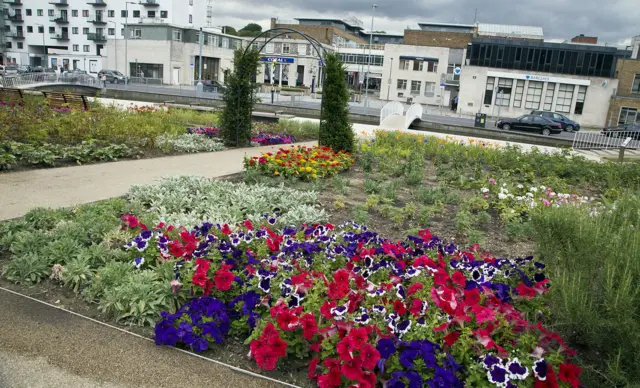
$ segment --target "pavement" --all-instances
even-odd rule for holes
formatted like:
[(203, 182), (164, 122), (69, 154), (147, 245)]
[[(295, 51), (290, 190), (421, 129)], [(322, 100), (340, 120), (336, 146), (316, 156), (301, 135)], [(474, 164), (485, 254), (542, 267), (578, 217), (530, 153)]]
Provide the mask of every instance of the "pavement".
[[(217, 177), (242, 172), (244, 155), (257, 156), (264, 152), (277, 150), (280, 146), (269, 146), (241, 149), (237, 149), (208, 153), (191, 154), (149, 159), (133, 160), (78, 166), (4, 173), (0, 174), (0, 221), (22, 216), (31, 209), (37, 207), (65, 207), (107, 199), (125, 195), (131, 186), (137, 184), (150, 184), (165, 176), (194, 175), (209, 177)], [(316, 144), (312, 142), (300, 144), (309, 145)]]
[(151, 341), (86, 319), (70, 313), (0, 289), (0, 372), (0, 388), (99, 388), (204, 387), (225, 388), (232, 387), (255, 388), (280, 387), (280, 384), (235, 371), (223, 365), (171, 348), (157, 346)]

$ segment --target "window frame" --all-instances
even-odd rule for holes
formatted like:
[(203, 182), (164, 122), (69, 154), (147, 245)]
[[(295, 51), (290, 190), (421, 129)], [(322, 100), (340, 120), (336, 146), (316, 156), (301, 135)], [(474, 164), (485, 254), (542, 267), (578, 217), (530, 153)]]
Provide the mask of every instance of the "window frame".
[(396, 89), (406, 91), (407, 89), (408, 84), (408, 80), (404, 79), (397, 79), (396, 85)]
[(556, 98), (555, 111), (562, 113), (570, 113), (572, 107), (573, 97), (575, 93), (575, 85), (571, 84), (560, 84), (558, 89), (558, 93)]
[(633, 80), (630, 93), (633, 94), (640, 94), (640, 74), (636, 73), (638, 74), (635, 74), (634, 80)]
[(172, 32), (172, 41), (181, 42), (182, 42), (182, 31), (179, 29), (173, 29)]
[[(529, 81), (529, 82), (526, 88), (525, 106), (523, 107), (526, 109), (539, 110), (542, 99), (542, 91), (544, 87), (544, 82), (540, 81)], [(541, 86), (538, 88), (537, 86)]]
[[(411, 83), (410, 93), (413, 95), (420, 95), (422, 88), (422, 81), (416, 80), (412, 80)], [(414, 87), (417, 85), (417, 88)]]
[(424, 94), (425, 97), (433, 97), (435, 96), (436, 88), (436, 82), (425, 81)]

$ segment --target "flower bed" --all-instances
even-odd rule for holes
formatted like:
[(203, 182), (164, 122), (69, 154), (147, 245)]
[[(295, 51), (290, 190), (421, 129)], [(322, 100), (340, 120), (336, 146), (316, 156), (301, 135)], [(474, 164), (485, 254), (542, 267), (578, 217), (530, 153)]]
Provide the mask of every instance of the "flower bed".
[(207, 135), (199, 134), (181, 134), (176, 136), (166, 135), (161, 135), (156, 140), (156, 147), (163, 149), (168, 149), (175, 152), (187, 153), (210, 152), (220, 151), (225, 149), (224, 144), (219, 139), (211, 137)]
[(187, 134), (192, 134), (205, 135), (210, 138), (214, 138), (212, 137), (219, 138), (220, 136), (220, 129), (216, 127), (199, 127), (197, 128), (187, 128), (186, 131)]
[(175, 313), (164, 313), (154, 329), (158, 345), (185, 345), (198, 352), (223, 341), (229, 330), (248, 335), (251, 355), (262, 369), (274, 369), (287, 357), (311, 357), (308, 375), (322, 387), (358, 386), (373, 387), (380, 381), (388, 387), (415, 387), (498, 386), (578, 386), (580, 370), (568, 361), (574, 354), (557, 335), (537, 323), (527, 321), (526, 317), (546, 310), (539, 296), (546, 292), (548, 285), (543, 265), (530, 257), (522, 259), (497, 259), (475, 247), (468, 251), (459, 250), (455, 245), (444, 243), (425, 230), (400, 242), (386, 241), (359, 224), (349, 223), (336, 228), (329, 224), (286, 229), (279, 234), (267, 226), (256, 227), (249, 221), (232, 230), (228, 225), (203, 224), (190, 231), (161, 224), (151, 231), (131, 216), (124, 216), (125, 222), (139, 234), (128, 244), (133, 262), (152, 266), (157, 260), (174, 263), (176, 279), (172, 284), (175, 292), (186, 292), (194, 298)]
[(302, 179), (313, 179), (330, 177), (350, 168), (355, 162), (354, 158), (349, 153), (345, 153), (341, 151), (337, 153), (327, 147), (317, 146), (312, 147), (300, 146), (293, 146), (289, 148), (281, 148), (274, 154), (270, 152), (263, 154), (259, 157), (245, 158), (244, 163), (245, 170), (256, 170), (266, 175), (272, 176), (295, 177)]
[(259, 132), (257, 135), (251, 138), (251, 143), (257, 143), (264, 146), (269, 145), (274, 145), (289, 144), (297, 142), (296, 141), (295, 137), (288, 135), (284, 135), (272, 133), (264, 132)]

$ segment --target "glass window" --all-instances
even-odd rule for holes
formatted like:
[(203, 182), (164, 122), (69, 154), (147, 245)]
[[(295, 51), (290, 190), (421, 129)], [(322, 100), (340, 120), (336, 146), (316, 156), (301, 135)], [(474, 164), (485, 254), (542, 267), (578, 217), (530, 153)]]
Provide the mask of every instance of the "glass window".
[(176, 41), (181, 41), (181, 30), (175, 29), (173, 31), (173, 40)]
[(399, 69), (402, 70), (409, 70), (409, 62), (411, 61), (404, 59), (400, 59), (399, 64)]
[(488, 77), (485, 91), (484, 100), (484, 104), (487, 105), (491, 105), (492, 103), (493, 98), (493, 94), (495, 78), (493, 77)]
[(397, 89), (400, 90), (406, 90), (407, 88), (407, 80), (402, 79), (398, 79), (397, 82)]
[(26, 9), (26, 16), (32, 16), (32, 10), (30, 9)]
[(79, 46), (78, 44), (74, 44), (73, 46), (73, 50), (74, 52), (78, 52), (79, 50)]
[(525, 104), (525, 109), (539, 109), (542, 96), (543, 82), (533, 81), (529, 81), (529, 84), (527, 88)]
[(546, 111), (550, 111), (552, 108), (553, 99), (555, 91), (555, 83), (548, 83), (547, 86), (545, 97), (544, 101), (543, 108)]
[(136, 39), (142, 39), (141, 28), (134, 28), (133, 31), (133, 38)]
[(574, 113), (577, 114), (581, 114), (583, 113), (584, 103), (586, 96), (587, 86), (579, 86), (575, 109), (574, 108)]
[(89, 17), (89, 11), (87, 10), (83, 10), (82, 12), (82, 16), (85, 17)]
[(147, 17), (150, 18), (155, 18), (156, 16), (156, 12), (152, 10), (149, 10), (147, 14)]
[(496, 106), (510, 106), (511, 95), (512, 93), (513, 79), (505, 78), (500, 78), (498, 81), (498, 88), (496, 98)]
[(113, 10), (108, 10), (108, 17), (112, 18), (115, 17), (115, 11)]
[(287, 43), (283, 43), (282, 46), (282, 53), (285, 54), (289, 54), (290, 52), (290, 45)]
[(88, 45), (83, 45), (83, 52), (89, 52), (90, 50), (90, 46)]
[(133, 13), (133, 17), (136, 18), (140, 18), (140, 10), (134, 10)]
[(43, 33), (44, 31), (44, 27), (42, 26), (38, 26), (38, 33)]
[(11, 47), (12, 49), (12, 42), (6, 42), (6, 46), (5, 47), (10, 49)]
[(637, 109), (628, 107), (622, 107), (620, 111), (620, 114), (618, 122), (619, 125), (629, 124), (640, 123), (640, 115), (638, 115)]
[(49, 27), (49, 33), (55, 33), (55, 27)]
[(53, 9), (49, 9), (48, 12), (48, 16), (51, 17), (55, 15), (55, 10)]
[(78, 10), (72, 10), (71, 15), (72, 13), (72, 17), (78, 17)]
[(78, 34), (79, 32), (79, 28), (77, 27), (72, 27), (72, 34)]
[(37, 9), (37, 16), (43, 16), (43, 9)]
[(115, 35), (115, 28), (109, 28), (108, 31), (108, 35), (113, 36)]
[(229, 48), (229, 38), (224, 37), (222, 40), (222, 47), (225, 48)]
[(87, 35), (89, 32), (89, 28), (85, 27), (83, 29), (83, 35)]
[(523, 97), (525, 80), (517, 80), (514, 98), (514, 102), (513, 106), (519, 108), (521, 107)]
[(413, 63), (413, 70), (416, 71), (423, 71), (424, 65), (424, 61), (418, 60), (414, 60)]
[(160, 17), (163, 18), (168, 18), (168, 11), (160, 11)]
[(548, 124), (548, 121), (541, 117), (537, 116), (533, 118), (533, 122), (537, 124)]
[(558, 95), (556, 102), (556, 111), (564, 113), (568, 113), (571, 111), (571, 107), (572, 103), (575, 86), (566, 84), (560, 84), (559, 88)]
[(33, 31), (33, 27), (31, 26), (27, 26), (27, 33), (32, 33)]
[(427, 61), (427, 72), (437, 72), (438, 62), (434, 61)]
[(417, 95), (421, 94), (420, 93), (421, 85), (421, 81), (411, 81), (411, 93)]
[(127, 10), (121, 10), (121, 16), (122, 18), (126, 18), (127, 16)]
[(17, 42), (17, 47), (18, 49), (22, 49), (23, 47), (23, 43), (21, 42)]
[(519, 120), (521, 122), (527, 123), (532, 122), (532, 119), (533, 117), (529, 115), (525, 115), (520, 117)]
[(432, 97), (435, 95), (436, 83), (434, 82), (425, 82), (425, 88), (424, 95), (427, 97)]
[(192, 14), (189, 14), (189, 24), (192, 24), (193, 23), (193, 19)]
[(633, 83), (631, 93), (634, 94), (640, 94), (640, 74), (636, 74)]

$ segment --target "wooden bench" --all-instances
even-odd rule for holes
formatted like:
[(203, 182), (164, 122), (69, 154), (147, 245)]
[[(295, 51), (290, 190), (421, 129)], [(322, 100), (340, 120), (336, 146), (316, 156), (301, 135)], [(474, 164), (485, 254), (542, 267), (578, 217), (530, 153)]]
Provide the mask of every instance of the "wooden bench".
[(54, 108), (77, 108), (87, 110), (89, 110), (89, 103), (86, 96), (77, 94), (70, 94), (51, 92), (43, 92), (44, 97), (46, 98), (50, 106)]
[(275, 112), (275, 116), (282, 115), (284, 114), (284, 110), (276, 110)]
[(5, 101), (22, 101), (23, 99), (23, 93), (21, 89), (9, 88), (0, 88), (0, 100)]

